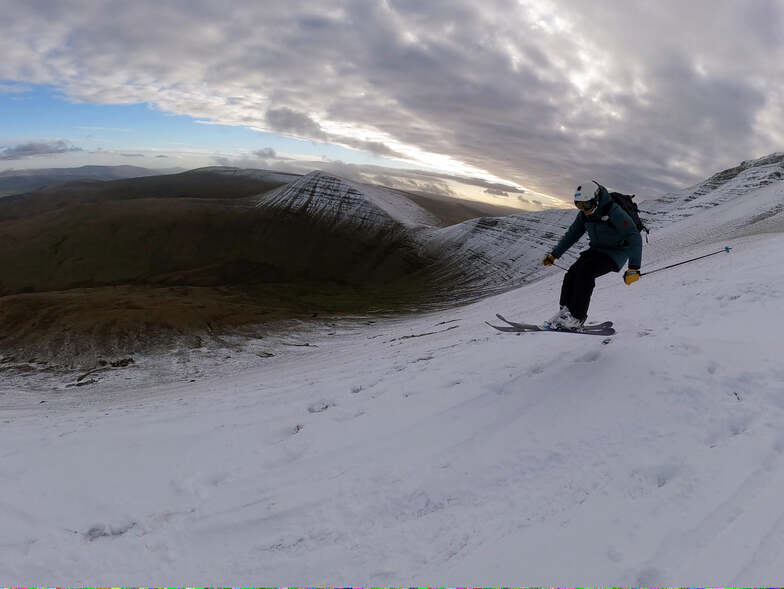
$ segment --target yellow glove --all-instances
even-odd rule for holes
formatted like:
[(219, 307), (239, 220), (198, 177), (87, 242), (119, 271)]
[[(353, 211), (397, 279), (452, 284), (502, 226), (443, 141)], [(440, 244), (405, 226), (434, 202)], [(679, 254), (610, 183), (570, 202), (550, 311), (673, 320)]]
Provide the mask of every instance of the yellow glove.
[(628, 286), (640, 279), (640, 271), (637, 269), (630, 269), (625, 272), (623, 277), (624, 281)]
[(551, 254), (547, 254), (544, 258), (541, 263), (545, 266), (552, 266), (557, 258), (555, 257)]

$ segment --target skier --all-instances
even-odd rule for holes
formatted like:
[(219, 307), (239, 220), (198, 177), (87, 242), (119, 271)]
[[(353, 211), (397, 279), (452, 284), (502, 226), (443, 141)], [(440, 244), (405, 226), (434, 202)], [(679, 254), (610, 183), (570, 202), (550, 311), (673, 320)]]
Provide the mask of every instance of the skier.
[(595, 279), (612, 271), (618, 272), (628, 260), (628, 267), (623, 277), (625, 284), (630, 285), (640, 278), (642, 239), (633, 219), (615, 202), (605, 187), (593, 181), (598, 188), (591, 193), (591, 185), (587, 183), (578, 186), (574, 196), (575, 205), (579, 210), (576, 218), (554, 249), (540, 263), (549, 267), (587, 231), (589, 236), (589, 248), (581, 252), (579, 258), (568, 270), (563, 281), (560, 299), (560, 310), (544, 324), (547, 328), (579, 330), (586, 320), (591, 297), (595, 284)]

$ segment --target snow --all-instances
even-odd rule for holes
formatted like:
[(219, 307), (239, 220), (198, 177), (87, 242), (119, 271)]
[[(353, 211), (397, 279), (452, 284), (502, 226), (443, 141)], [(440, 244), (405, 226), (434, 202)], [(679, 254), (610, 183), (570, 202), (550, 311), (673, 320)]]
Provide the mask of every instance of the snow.
[[(451, 226), (433, 230), (421, 229), (418, 235), (423, 251), (431, 257), (444, 260), (438, 275), (456, 285), (456, 291), (468, 297), (480, 293), (484, 295), (501, 290), (506, 291), (512, 286), (526, 283), (542, 277), (545, 269), (539, 265), (540, 260), (553, 249), (559, 239), (574, 220), (575, 211), (562, 209), (495, 217), (473, 219)], [(579, 248), (575, 248), (564, 257), (563, 264), (573, 261)]]
[(216, 357), (195, 381), (163, 384), (105, 379), (88, 389), (26, 390), (0, 388), (0, 570), (5, 584), (112, 585), (183, 584), (351, 585), (771, 586), (784, 575), (784, 371), (780, 333), (784, 332), (784, 220), (780, 211), (784, 189), (780, 183), (738, 194), (668, 225), (662, 220), (644, 251), (644, 271), (731, 246), (733, 251), (658, 273), (627, 287), (616, 273), (598, 279), (589, 320), (613, 319), (619, 332), (607, 345), (599, 337), (546, 333), (515, 335), (498, 333), (483, 324), (499, 312), (512, 319), (535, 320), (553, 313), (563, 273), (551, 268), (539, 282), (453, 310), (375, 321), (360, 318), (300, 326), (279, 341), (275, 356), (248, 365)]
[(401, 193), (392, 189), (364, 184), (355, 184), (347, 180), (316, 170), (288, 184), (266, 194), (259, 200), (259, 206), (305, 214), (314, 219), (319, 219), (329, 223), (349, 224), (365, 229), (385, 228), (397, 223), (405, 227), (414, 227), (418, 225), (434, 225), (438, 223), (438, 219)]

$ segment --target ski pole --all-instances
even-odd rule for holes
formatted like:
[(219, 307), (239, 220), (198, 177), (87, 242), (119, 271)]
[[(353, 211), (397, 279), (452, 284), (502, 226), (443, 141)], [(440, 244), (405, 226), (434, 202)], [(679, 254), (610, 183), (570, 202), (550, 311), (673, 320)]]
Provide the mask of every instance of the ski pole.
[(653, 270), (648, 272), (640, 273), (640, 277), (647, 275), (674, 267), (691, 262), (714, 255), (721, 253), (729, 253), (732, 248), (725, 246), (723, 249), (712, 253), (701, 256), (688, 260)]

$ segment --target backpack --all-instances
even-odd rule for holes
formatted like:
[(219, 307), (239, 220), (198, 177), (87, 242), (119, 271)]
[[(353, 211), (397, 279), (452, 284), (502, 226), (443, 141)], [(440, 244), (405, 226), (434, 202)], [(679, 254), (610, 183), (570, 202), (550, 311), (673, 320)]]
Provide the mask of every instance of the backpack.
[(636, 225), (638, 231), (645, 231), (647, 241), (647, 236), (650, 232), (639, 216), (639, 209), (636, 203), (633, 202), (634, 194), (630, 195), (626, 195), (618, 192), (610, 192), (609, 194), (614, 202), (622, 208), (622, 210), (628, 214)]

